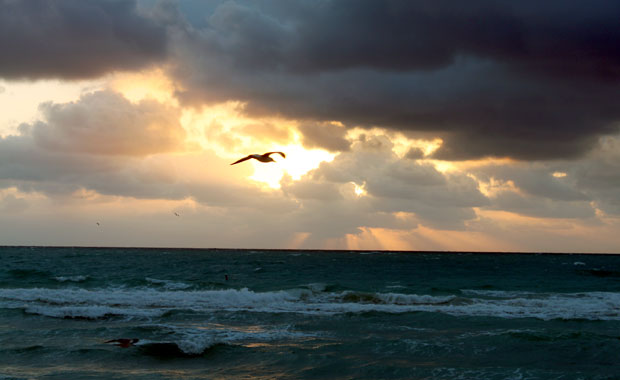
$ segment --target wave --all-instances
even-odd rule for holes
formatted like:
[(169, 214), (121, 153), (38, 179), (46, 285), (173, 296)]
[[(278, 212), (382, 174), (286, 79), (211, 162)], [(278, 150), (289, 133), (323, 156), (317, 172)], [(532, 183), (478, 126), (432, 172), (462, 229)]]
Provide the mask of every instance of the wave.
[(14, 377), (9, 375), (5, 375), (1, 373), (0, 374), (0, 380), (26, 380), (26, 378), (20, 377)]
[(323, 284), (311, 284), (310, 289), (304, 288), (266, 292), (255, 292), (247, 288), (203, 291), (179, 290), (109, 288), (92, 290), (80, 289), (50, 289), (46, 288), (0, 289), (0, 307), (17, 309), (21, 308), (26, 312), (52, 317), (97, 319), (113, 316), (131, 318), (155, 318), (174, 311), (192, 312), (210, 314), (214, 312), (294, 313), (324, 315), (377, 312), (388, 313), (430, 312), (461, 316), (484, 316), (506, 318), (620, 320), (620, 293), (604, 292), (562, 293), (541, 293), (481, 290), (462, 290), (459, 295), (427, 295), (346, 291), (336, 292)]
[(169, 280), (163, 280), (152, 278), (146, 277), (145, 279), (147, 282), (152, 284), (161, 286), (166, 289), (171, 290), (182, 290), (187, 289), (192, 287), (192, 285), (180, 282), (176, 282)]
[(149, 318), (161, 316), (166, 312), (162, 310), (153, 310), (125, 307), (111, 307), (98, 305), (78, 306), (61, 306), (41, 305), (25, 306), (24, 311), (29, 314), (36, 314), (51, 317), (71, 319), (104, 319), (114, 317), (134, 317)]
[(190, 328), (164, 324), (152, 326), (169, 338), (162, 340), (140, 340), (136, 345), (140, 351), (148, 355), (161, 356), (196, 356), (203, 355), (217, 347), (241, 345), (246, 346), (251, 346), (256, 343), (280, 342), (284, 340), (315, 337), (317, 335), (290, 331), (286, 327), (282, 329), (268, 329), (255, 326), (247, 327), (236, 327), (217, 325), (210, 325), (199, 328)]
[(76, 275), (74, 276), (60, 276), (54, 277), (55, 280), (61, 282), (83, 282), (89, 279), (91, 277), (87, 275)]

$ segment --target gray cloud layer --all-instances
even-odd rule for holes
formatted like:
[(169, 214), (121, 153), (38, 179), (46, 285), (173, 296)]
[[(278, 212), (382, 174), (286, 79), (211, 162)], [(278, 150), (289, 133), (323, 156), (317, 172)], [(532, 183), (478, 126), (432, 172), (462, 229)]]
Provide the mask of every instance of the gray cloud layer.
[(9, 78), (44, 78), (55, 77), (72, 79), (95, 77), (114, 70), (128, 70), (140, 68), (150, 63), (164, 59), (166, 50), (165, 29), (151, 20), (137, 13), (136, 0), (30, 0), (26, 1), (0, 0), (0, 77)]
[[(430, 132), (443, 138), (445, 143), (434, 155), (439, 158), (455, 160), (489, 156), (506, 156), (529, 160), (579, 157), (597, 145), (600, 136), (618, 132), (620, 85), (620, 3), (614, 0), (575, 1), (496, 1), (486, 0), (438, 2), (423, 0), (328, 0), (319, 2), (307, 0), (219, 1), (202, 4), (163, 2), (141, 14), (132, 0), (0, 1), (0, 76), (5, 78), (94, 77), (115, 70), (134, 69), (166, 59), (179, 86), (178, 96), (186, 105), (235, 100), (245, 101), (248, 114), (275, 114), (304, 120), (307, 126), (335, 120), (350, 126), (381, 126), (405, 131)], [(346, 150), (344, 141), (324, 139), (325, 132), (309, 127), (304, 130), (308, 145)]]
[(620, 44), (620, 5), (614, 1), (597, 0), (593, 4), (574, 1), (477, 1), (440, 3), (428, 1), (345, 1), (263, 1), (259, 2), (225, 1), (210, 14), (205, 14), (206, 25), (194, 26), (179, 19), (172, 35), (176, 67), (172, 73), (185, 89), (177, 95), (187, 103), (196, 103), (238, 99), (248, 101), (247, 112), (257, 114), (268, 113), (318, 121), (339, 120), (350, 126), (382, 126), (409, 131), (433, 131), (444, 138), (445, 143), (435, 156), (446, 159), (462, 159), (486, 156), (508, 156), (523, 159), (575, 158), (596, 145), (599, 136), (617, 131), (620, 109), (615, 102), (620, 96), (620, 55), (616, 47)]

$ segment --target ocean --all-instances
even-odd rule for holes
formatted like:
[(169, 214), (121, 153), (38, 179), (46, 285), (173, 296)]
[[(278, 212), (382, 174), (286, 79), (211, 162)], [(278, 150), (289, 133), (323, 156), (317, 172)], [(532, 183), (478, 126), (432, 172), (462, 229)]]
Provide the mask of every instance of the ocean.
[[(0, 379), (475, 379), (620, 379), (620, 256), (601, 255), (319, 251), (44, 247), (0, 247)], [(104, 342), (122, 338), (139, 340), (127, 348)]]

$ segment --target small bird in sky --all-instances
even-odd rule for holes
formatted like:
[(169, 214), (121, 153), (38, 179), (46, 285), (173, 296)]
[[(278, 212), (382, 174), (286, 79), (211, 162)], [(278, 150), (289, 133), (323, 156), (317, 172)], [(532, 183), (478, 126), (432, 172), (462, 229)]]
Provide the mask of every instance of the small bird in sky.
[(253, 154), (249, 155), (230, 164), (230, 165), (234, 165), (241, 162), (251, 159), (255, 159), (261, 162), (267, 163), (268, 162), (274, 162), (276, 161), (269, 156), (272, 154), (280, 154), (283, 158), (287, 158), (283, 152), (268, 152), (261, 155), (259, 154)]
[(116, 346), (124, 348), (128, 348), (128, 347), (132, 346), (140, 340), (136, 338), (127, 339), (129, 338), (122, 338), (118, 339), (110, 340), (103, 343), (115, 343)]
[(95, 223), (99, 226), (100, 226), (100, 223), (98, 222)]
[(181, 216), (176, 212), (174, 212), (174, 215), (178, 217)]

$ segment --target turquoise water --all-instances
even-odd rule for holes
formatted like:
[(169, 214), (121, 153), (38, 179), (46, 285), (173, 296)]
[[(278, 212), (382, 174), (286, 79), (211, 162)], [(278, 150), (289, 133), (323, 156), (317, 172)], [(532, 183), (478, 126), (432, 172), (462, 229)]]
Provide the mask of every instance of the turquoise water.
[[(488, 379), (620, 379), (620, 256), (301, 251), (0, 247), (0, 379)], [(119, 338), (139, 338), (136, 344), (126, 349), (104, 342)]]

